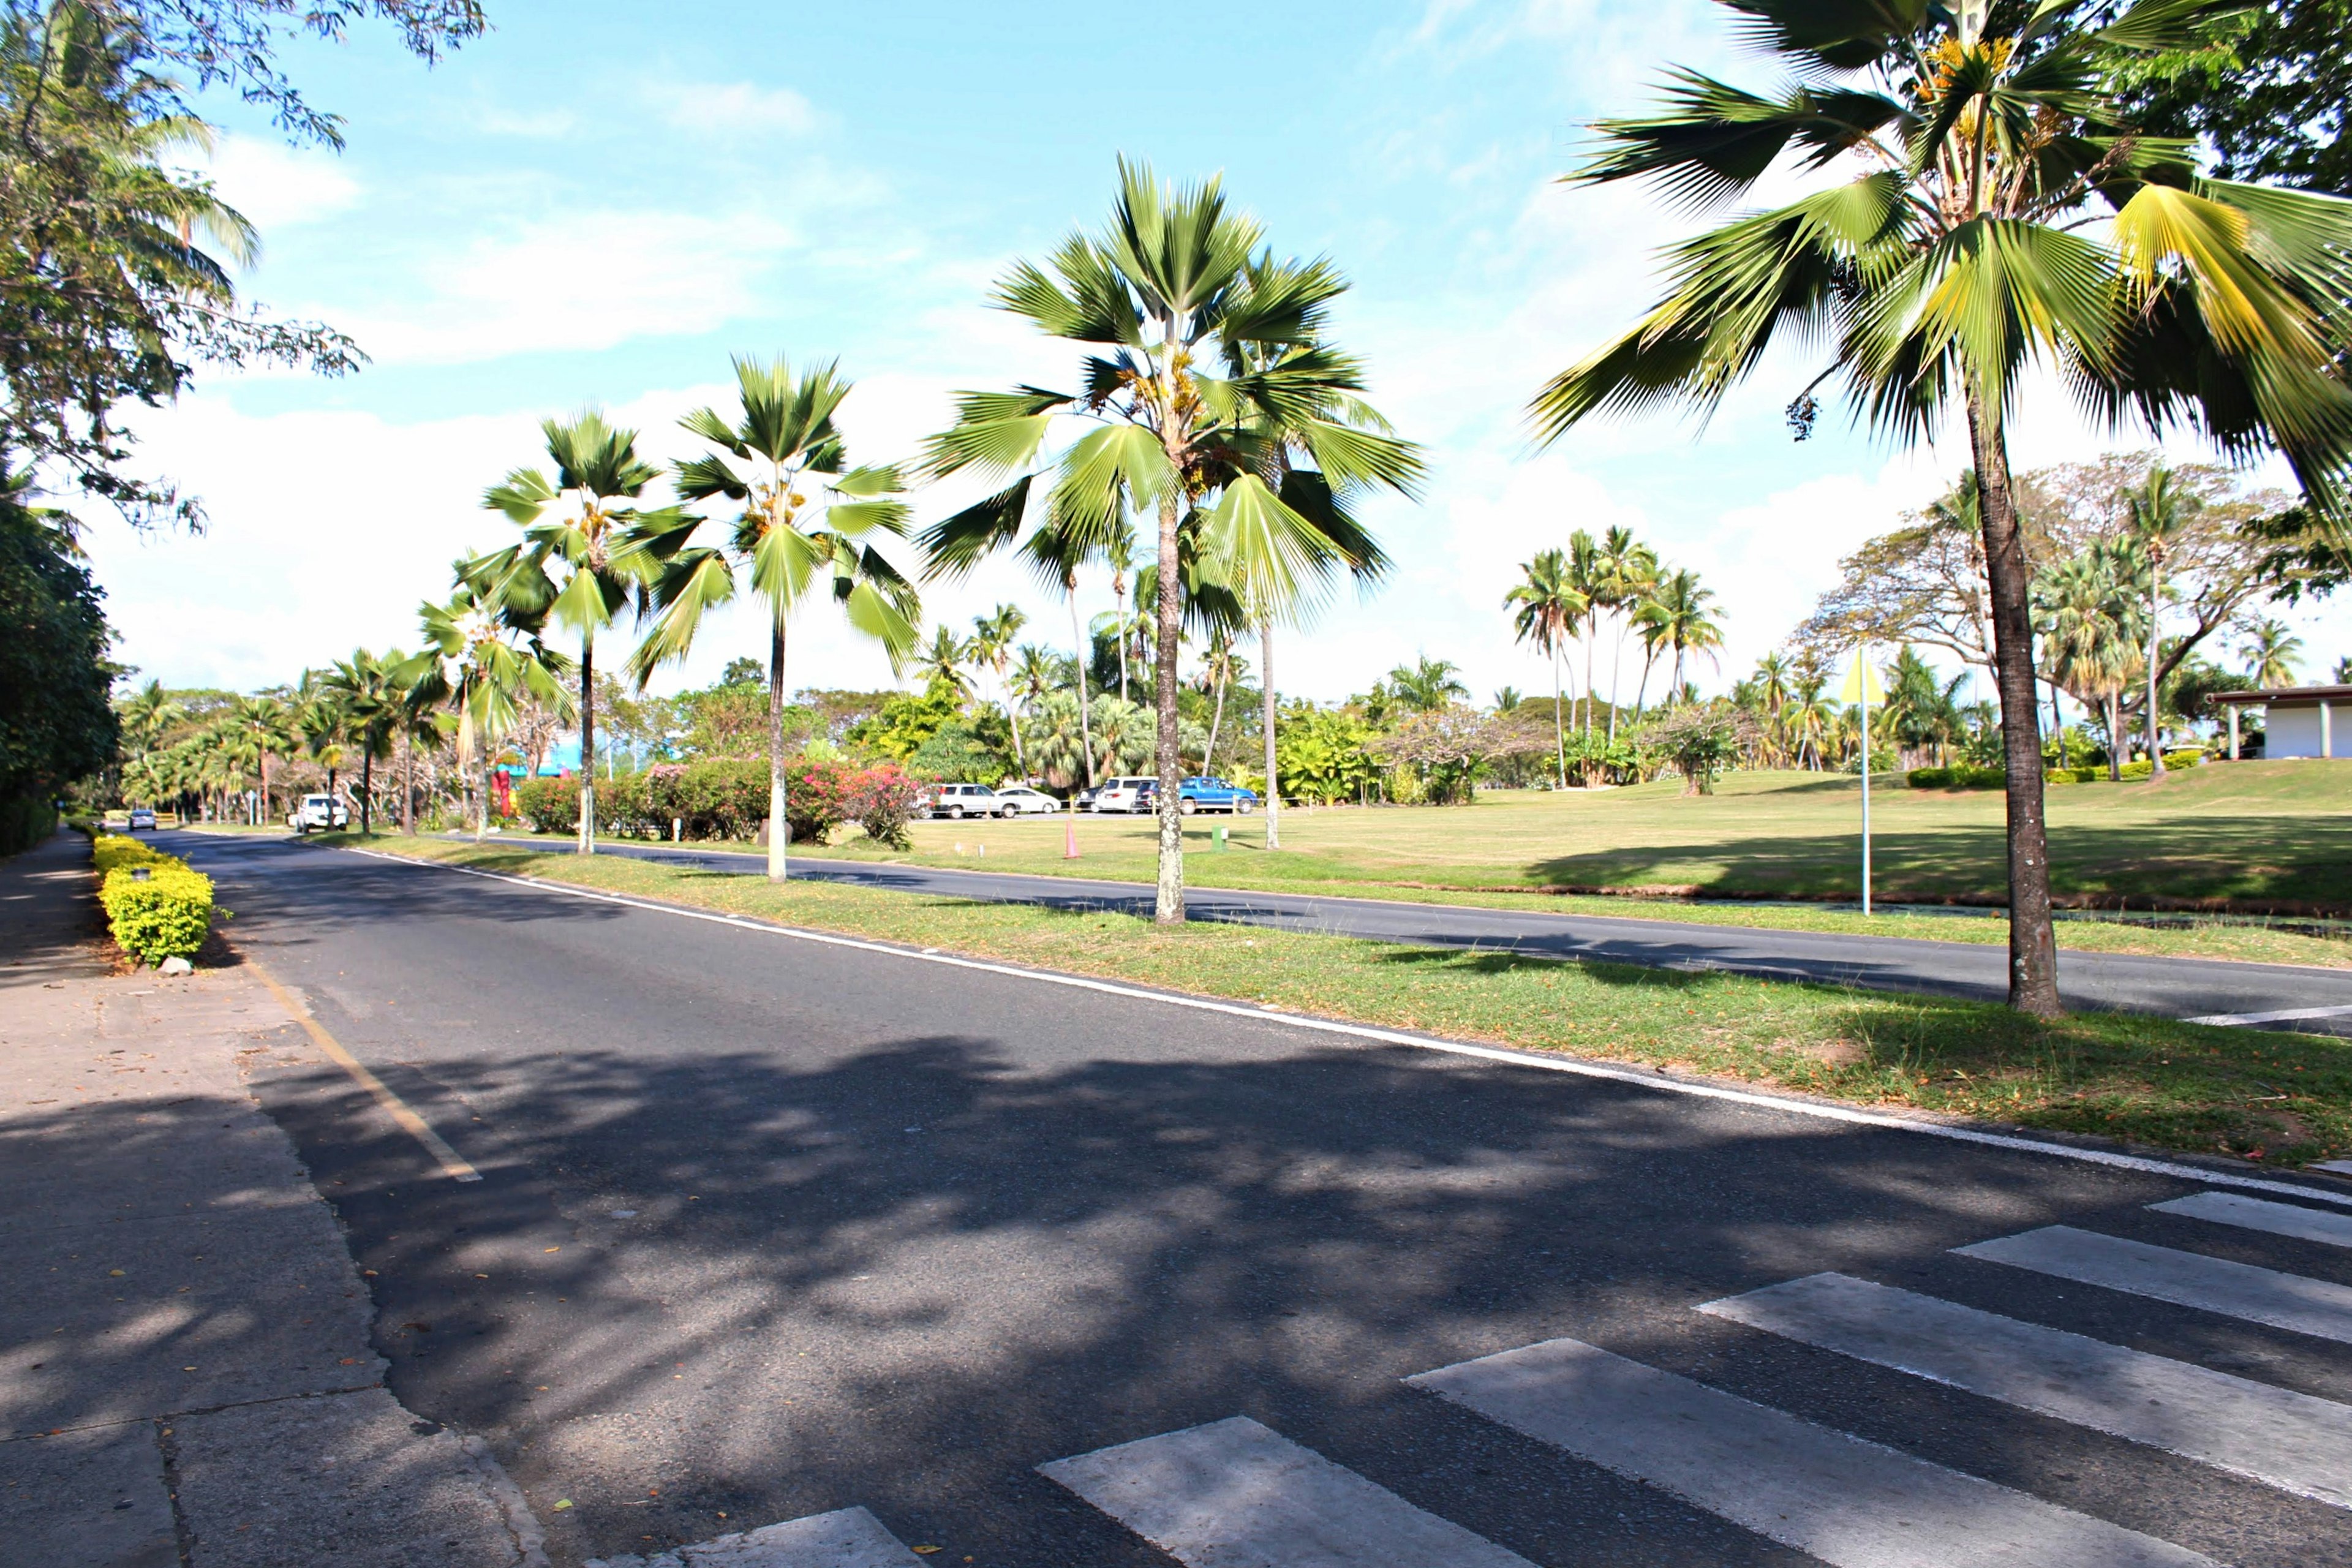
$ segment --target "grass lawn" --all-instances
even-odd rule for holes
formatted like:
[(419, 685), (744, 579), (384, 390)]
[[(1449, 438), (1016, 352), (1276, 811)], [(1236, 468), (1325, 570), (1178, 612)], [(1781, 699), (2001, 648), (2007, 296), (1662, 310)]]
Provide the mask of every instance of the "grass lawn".
[(622, 891), (815, 928), (1467, 1039), (1685, 1069), (1864, 1104), (1895, 1106), (2292, 1165), (2352, 1151), (2352, 1041), (2091, 1014), (2044, 1026), (1990, 1005), (1490, 953), (1470, 954), (1213, 924), (1163, 931), (1131, 917), (972, 902), (810, 882), (775, 887), (760, 879), (617, 858), (572, 858), (441, 840), (338, 835), (323, 839), (576, 885)]

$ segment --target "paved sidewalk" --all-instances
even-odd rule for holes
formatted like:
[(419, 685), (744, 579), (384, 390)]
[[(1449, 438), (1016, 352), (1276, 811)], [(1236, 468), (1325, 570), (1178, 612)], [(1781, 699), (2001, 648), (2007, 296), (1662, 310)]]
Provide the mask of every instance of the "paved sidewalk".
[(173, 979), (113, 973), (102, 954), (84, 839), (67, 834), (0, 867), (0, 1557), (47, 1568), (505, 1568), (545, 1562), (528, 1509), (478, 1442), (416, 1418), (392, 1397), (369, 1335), (374, 1308), (339, 1229), (286, 1137), (246, 1089), (244, 1069), (262, 1060), (315, 1059), (303, 1034), (255, 975), (235, 965)]

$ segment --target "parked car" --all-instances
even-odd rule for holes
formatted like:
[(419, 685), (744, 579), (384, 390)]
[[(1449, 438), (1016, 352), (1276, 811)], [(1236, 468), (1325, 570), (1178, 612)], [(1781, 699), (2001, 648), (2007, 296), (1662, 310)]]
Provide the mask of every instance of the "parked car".
[(299, 836), (310, 831), (347, 827), (351, 822), (348, 807), (334, 796), (323, 793), (304, 795), (299, 805), (288, 817), (288, 825)]
[(140, 805), (130, 807), (127, 819), (127, 830), (133, 831), (142, 829), (154, 830), (158, 825), (156, 812), (152, 806)]
[(1180, 787), (1179, 810), (1188, 816), (1197, 812), (1226, 812), (1237, 815), (1251, 815), (1259, 802), (1255, 792), (1218, 777), (1196, 776), (1181, 780)]
[(934, 786), (921, 813), (925, 817), (945, 817), (953, 821), (980, 816), (1013, 817), (1020, 814), (1021, 807), (1017, 802), (1003, 801), (990, 786), (968, 783), (950, 783)]
[(1094, 784), (1077, 790), (1073, 797), (1076, 810), (1083, 812), (1094, 811), (1096, 802), (1101, 792), (1101, 784)]
[(1143, 792), (1156, 786), (1156, 780), (1147, 776), (1120, 776), (1103, 781), (1087, 808), (1096, 813), (1133, 813), (1146, 809), (1140, 803)]
[(1009, 804), (1013, 809), (1004, 815), (1051, 815), (1062, 810), (1063, 802), (1044, 792), (1026, 785), (1010, 785), (995, 790), (996, 799)]

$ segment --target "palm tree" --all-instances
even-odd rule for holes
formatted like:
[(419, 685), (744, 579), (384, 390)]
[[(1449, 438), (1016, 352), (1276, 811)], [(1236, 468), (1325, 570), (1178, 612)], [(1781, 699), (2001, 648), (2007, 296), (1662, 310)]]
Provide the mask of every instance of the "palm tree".
[(1504, 597), (1505, 608), (1517, 606), (1512, 620), (1515, 640), (1531, 644), (1547, 657), (1555, 678), (1555, 721), (1559, 784), (1566, 789), (1565, 743), (1561, 667), (1563, 649), (1591, 608), (1591, 599), (1570, 582), (1566, 557), (1558, 548), (1540, 552), (1521, 565), (1522, 578)]
[(1580, 529), (1571, 531), (1567, 554), (1566, 582), (1569, 588), (1584, 602), (1585, 609), (1580, 617), (1585, 653), (1582, 697), (1582, 732), (1589, 736), (1593, 723), (1591, 710), (1595, 687), (1593, 669), (1599, 607), (1607, 587), (1597, 544), (1589, 531)]
[(349, 736), (358, 745), (362, 776), (360, 795), (362, 833), (372, 832), (373, 762), (392, 756), (394, 736), (400, 728), (404, 693), (392, 675), (391, 669), (406, 660), (396, 649), (382, 659), (363, 647), (336, 664), (326, 679), (344, 706)]
[(1013, 655), (1013, 641), (1026, 624), (1027, 616), (1017, 605), (1001, 603), (992, 616), (973, 617), (973, 633), (969, 645), (973, 659), (994, 672), (1004, 699), (1005, 709), (1016, 752), (1016, 764), (1024, 780), (1027, 774), (1019, 717), (1007, 680), (1008, 666)]
[(1212, 633), (1202, 668), (1202, 679), (1214, 691), (1214, 709), (1207, 743), (1203, 750), (1202, 770), (1203, 775), (1213, 774), (1213, 760), (1216, 741), (1221, 731), (1225, 696), (1230, 687), (1246, 677), (1247, 664), (1234, 651), (1231, 629), (1221, 626)]
[(328, 795), (336, 795), (341, 769), (346, 758), (350, 730), (350, 713), (341, 694), (328, 679), (307, 669), (299, 683), (294, 704), (295, 725), (302, 748), (326, 770)]
[[(1099, 237), (1072, 236), (1051, 258), (1052, 276), (1031, 262), (1019, 263), (998, 288), (998, 301), (1055, 337), (1104, 349), (1086, 358), (1080, 393), (1030, 388), (961, 396), (954, 426), (929, 443), (928, 465), (935, 476), (973, 468), (1017, 476), (1010, 488), (934, 531), (950, 559), (974, 559), (1019, 532), (1047, 437), (1057, 418), (1076, 417), (1092, 427), (1054, 458), (1046, 510), (1090, 551), (1109, 549), (1129, 515), (1157, 515), (1156, 687), (1160, 839), (1155, 919), (1169, 923), (1183, 919), (1177, 659), (1183, 613), (1181, 535), (1189, 522), (1203, 535), (1204, 555), (1244, 564), (1234, 590), (1253, 604), (1309, 580), (1330, 554), (1330, 542), (1248, 457), (1267, 446), (1264, 426), (1356, 393), (1362, 374), (1355, 361), (1317, 340), (1324, 310), (1347, 285), (1328, 262), (1276, 262), (1262, 254), (1263, 233), (1254, 221), (1230, 211), (1217, 181), (1174, 190), (1122, 159), (1113, 218)], [(1403, 482), (1411, 471), (1409, 449), (1392, 438), (1330, 421), (1307, 443), (1332, 482)]]
[(1458, 677), (1458, 667), (1449, 660), (1430, 658), (1425, 653), (1418, 656), (1415, 665), (1394, 667), (1386, 679), (1400, 706), (1420, 712), (1432, 712), (1469, 698), (1470, 689)]
[(419, 614), (425, 646), (392, 675), (408, 688), (417, 707), (446, 709), (457, 719), (458, 763), (475, 765), (477, 792), (476, 841), (486, 836), (490, 796), (489, 763), (525, 704), (535, 701), (563, 714), (571, 703), (563, 684), (570, 662), (545, 646), (536, 628), (517, 624), (522, 617), (505, 591), (513, 563), (496, 554), (458, 563), (454, 595), (446, 605), (424, 604)]
[(1673, 700), (1685, 690), (1685, 658), (1694, 651), (1706, 656), (1712, 663), (1724, 640), (1720, 625), (1711, 617), (1717, 594), (1702, 586), (1696, 572), (1682, 568), (1662, 577), (1648, 595), (1637, 616), (1644, 638), (1654, 647), (1669, 647), (1673, 653)]
[(289, 754), (299, 743), (293, 710), (279, 698), (265, 696), (237, 698), (231, 708), (231, 721), (245, 743), (245, 751), (258, 775), (260, 795), (259, 816), (264, 823), (271, 819), (270, 762), (273, 755)]
[(594, 644), (597, 636), (648, 583), (659, 561), (647, 545), (650, 521), (676, 524), (682, 515), (670, 509), (646, 514), (633, 504), (659, 473), (635, 455), (636, 432), (613, 427), (595, 409), (587, 409), (567, 423), (550, 418), (541, 426), (547, 454), (556, 468), (552, 479), (538, 468), (518, 468), (485, 493), (484, 507), (500, 511), (524, 530), (529, 547), (505, 576), (500, 590), (530, 614), (574, 632), (580, 642), (578, 707), (582, 742), (577, 851), (593, 855), (596, 841), (594, 798)]
[(2074, 557), (2053, 563), (2036, 575), (2033, 592), (2035, 618), (2054, 681), (2101, 714), (2107, 731), (2111, 778), (2119, 779), (2124, 740), (2119, 701), (2142, 657), (2137, 620), (2144, 602), (2136, 589), (2140, 559), (2127, 542), (2098, 542)]
[(2304, 646), (2284, 622), (2265, 618), (2249, 630), (2240, 650), (2249, 662), (2251, 684), (2259, 689), (2280, 689), (2293, 685)]
[(841, 609), (853, 628), (881, 642), (896, 670), (917, 642), (919, 603), (912, 584), (875, 546), (877, 535), (905, 536), (908, 515), (898, 472), (887, 467), (846, 468), (845, 446), (833, 418), (853, 385), (830, 361), (796, 376), (782, 355), (770, 362), (735, 359), (740, 416), (731, 423), (709, 406), (688, 415), (680, 425), (719, 450), (677, 467), (677, 489), (688, 502), (723, 499), (740, 507), (720, 546), (687, 546), (704, 519), (690, 516), (667, 530), (657, 548), (668, 560), (652, 591), (657, 619), (629, 663), (641, 689), (659, 665), (687, 656), (706, 611), (735, 597), (739, 570), (767, 607), (770, 638), (768, 674), (770, 785), (767, 876), (781, 882), (788, 874), (784, 717), (788, 621), (812, 594), (823, 592)]
[(958, 637), (946, 625), (939, 625), (930, 644), (919, 647), (912, 657), (912, 668), (929, 686), (945, 686), (961, 697), (971, 694), (971, 682), (965, 668), (973, 659), (974, 648), (970, 641)]
[[(1738, 0), (1752, 37), (1780, 57), (1793, 85), (1770, 99), (1685, 71), (1650, 117), (1605, 121), (1584, 182), (1652, 178), (1673, 201), (1705, 205), (1739, 198), (1789, 151), (1818, 186), (1784, 207), (1740, 216), (1675, 247), (1666, 296), (1635, 329), (1552, 379), (1534, 405), (1546, 439), (1601, 410), (1639, 411), (1673, 398), (1709, 410), (1759, 363), (1780, 330), (1832, 349), (1820, 382), (1842, 372), (1859, 417), (1911, 441), (1924, 438), (1958, 405), (1967, 414), (1984, 538), (2008, 775), (2011, 1005), (2038, 1016), (2058, 1014), (2027, 563), (2008, 467), (2005, 425), (2028, 362), (2053, 363), (2099, 414), (2196, 426), (2234, 458), (2282, 449), (2331, 532), (2344, 531), (2343, 475), (2352, 461), (2352, 394), (2341, 368), (2352, 325), (2340, 306), (2352, 264), (2352, 205), (2331, 196), (2203, 178), (2191, 143), (2136, 134), (2120, 95), (2133, 62), (2191, 45), (2227, 0), (2139, 0), (2103, 27), (2104, 9), (2061, 4), (1994, 9), (1977, 0), (1943, 9), (1916, 0), (1828, 8), (1806, 0)], [(1789, 407), (1793, 427), (1808, 432), (1817, 408), (1809, 386)]]
[(124, 743), (135, 758), (157, 748), (171, 727), (186, 717), (185, 708), (164, 691), (159, 680), (152, 679), (121, 704), (119, 713)]
[(1629, 528), (1614, 526), (1607, 530), (1597, 552), (1599, 591), (1593, 601), (1596, 610), (1604, 609), (1615, 616), (1611, 690), (1612, 710), (1607, 735), (1612, 745), (1616, 739), (1622, 649), (1633, 612), (1656, 584), (1659, 569), (1656, 552), (1637, 541)]
[(2160, 647), (2159, 621), (2164, 567), (2170, 552), (2202, 503), (2184, 489), (2169, 468), (2160, 464), (2152, 467), (2142, 484), (2127, 499), (2130, 537), (2138, 544), (2148, 564), (2146, 672), (2146, 730), (2153, 779), (2161, 780), (2167, 773), (2159, 732), (2158, 691)]

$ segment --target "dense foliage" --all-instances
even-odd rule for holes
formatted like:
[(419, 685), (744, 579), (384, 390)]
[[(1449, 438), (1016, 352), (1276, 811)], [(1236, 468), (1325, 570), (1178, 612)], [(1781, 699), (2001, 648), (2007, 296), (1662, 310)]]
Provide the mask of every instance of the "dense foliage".
[(213, 881), (181, 860), (127, 837), (100, 834), (93, 839), (93, 863), (101, 877), (100, 899), (117, 945), (143, 963), (154, 965), (173, 957), (191, 957), (201, 949), (215, 914)]
[(119, 724), (108, 700), (112, 670), (105, 657), (109, 636), (99, 592), (57, 520), (23, 505), (20, 488), (0, 494), (0, 854), (22, 848), (54, 825), (45, 802), (66, 784), (101, 769), (113, 757)]

